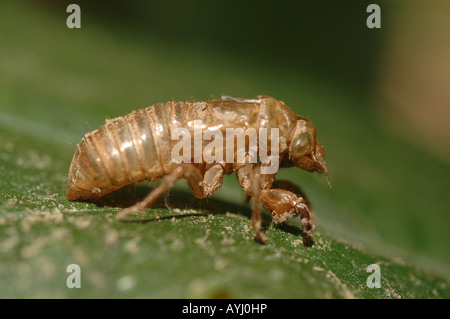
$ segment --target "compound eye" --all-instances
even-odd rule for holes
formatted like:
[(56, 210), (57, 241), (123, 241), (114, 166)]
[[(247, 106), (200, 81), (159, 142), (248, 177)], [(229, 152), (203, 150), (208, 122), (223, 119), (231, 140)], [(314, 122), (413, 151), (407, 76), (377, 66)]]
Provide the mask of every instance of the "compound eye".
[(312, 142), (313, 142), (311, 137), (309, 133), (306, 133), (302, 134), (293, 142), (291, 152), (291, 156), (295, 158), (297, 158), (305, 155), (312, 152), (313, 147)]

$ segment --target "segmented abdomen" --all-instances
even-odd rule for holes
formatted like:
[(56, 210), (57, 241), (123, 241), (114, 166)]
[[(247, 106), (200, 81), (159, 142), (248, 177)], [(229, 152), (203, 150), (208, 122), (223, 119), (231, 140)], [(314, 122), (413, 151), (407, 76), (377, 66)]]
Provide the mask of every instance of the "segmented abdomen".
[(175, 165), (170, 159), (171, 141), (170, 134), (171, 128), (176, 127), (182, 124), (186, 104), (179, 102), (169, 102), (151, 106), (147, 108), (135, 111), (125, 116), (106, 121), (105, 125), (90, 133), (86, 134), (78, 146), (70, 168), (68, 194), (69, 200), (92, 200), (103, 196), (126, 185), (147, 180), (155, 180), (171, 171)]

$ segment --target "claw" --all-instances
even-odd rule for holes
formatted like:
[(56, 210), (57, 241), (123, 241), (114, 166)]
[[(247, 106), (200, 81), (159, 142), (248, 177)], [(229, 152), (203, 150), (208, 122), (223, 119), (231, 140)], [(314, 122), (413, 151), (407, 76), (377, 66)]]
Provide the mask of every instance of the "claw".
[(301, 220), (304, 245), (307, 246), (311, 245), (311, 239), (310, 235), (314, 227), (309, 208), (302, 197), (300, 197), (289, 191), (282, 189), (270, 189), (262, 191), (262, 201), (266, 209), (270, 210), (273, 215), (273, 220), (275, 224), (280, 224), (293, 217), (300, 216)]

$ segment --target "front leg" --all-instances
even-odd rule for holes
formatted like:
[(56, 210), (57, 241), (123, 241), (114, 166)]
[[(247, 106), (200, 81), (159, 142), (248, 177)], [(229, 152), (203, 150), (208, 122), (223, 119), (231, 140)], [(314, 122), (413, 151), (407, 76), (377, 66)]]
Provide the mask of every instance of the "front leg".
[(308, 208), (311, 222), (312, 224), (312, 228), (313, 230), (315, 226), (314, 213), (312, 206), (306, 195), (301, 189), (301, 188), (289, 181), (283, 180), (277, 180), (273, 183), (271, 188), (276, 189), (282, 189), (293, 193), (298, 197), (302, 198)]
[(276, 224), (280, 224), (293, 217), (300, 216), (303, 233), (303, 241), (305, 246), (310, 246), (312, 242), (311, 233), (314, 226), (311, 217), (310, 211), (306, 202), (302, 197), (298, 196), (292, 192), (284, 189), (277, 189), (275, 188), (271, 189), (267, 188), (262, 190), (261, 197), (264, 207), (272, 212), (273, 216), (273, 222)]

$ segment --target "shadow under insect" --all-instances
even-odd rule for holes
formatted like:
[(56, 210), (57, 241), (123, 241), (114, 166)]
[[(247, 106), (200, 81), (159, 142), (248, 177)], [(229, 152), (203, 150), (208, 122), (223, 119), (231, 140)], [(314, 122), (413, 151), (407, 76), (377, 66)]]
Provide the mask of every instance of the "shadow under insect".
[[(251, 206), (244, 204), (240, 205), (217, 198), (211, 197), (204, 199), (196, 199), (189, 190), (172, 189), (154, 203), (151, 208), (162, 208), (170, 210), (168, 215), (151, 217), (133, 217), (122, 221), (128, 223), (141, 223), (158, 222), (164, 220), (205, 216), (212, 215), (223, 215), (230, 213), (244, 216), (251, 219), (252, 211)], [(140, 201), (153, 190), (154, 185), (150, 183), (142, 183), (137, 185), (130, 185), (122, 188), (107, 195), (94, 203), (101, 207), (111, 207), (126, 208), (131, 206)], [(307, 237), (300, 227), (293, 225), (286, 221), (285, 223), (274, 226), (284, 231), (301, 237), (305, 240)], [(265, 232), (270, 227), (272, 219), (271, 213), (263, 209), (262, 219), (262, 227)], [(182, 214), (172, 211), (176, 209), (186, 210), (187, 209), (195, 211), (191, 213), (184, 213)], [(310, 247), (313, 243), (312, 240), (306, 245)], [(258, 242), (257, 237), (254, 241)]]

